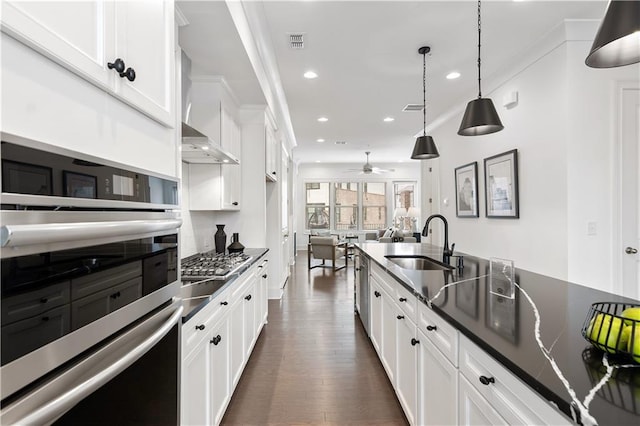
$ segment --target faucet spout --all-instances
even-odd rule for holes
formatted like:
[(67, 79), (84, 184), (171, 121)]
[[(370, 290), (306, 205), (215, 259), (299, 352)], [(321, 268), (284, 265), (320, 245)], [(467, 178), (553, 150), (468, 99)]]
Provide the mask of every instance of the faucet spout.
[(422, 236), (428, 236), (429, 225), (431, 221), (435, 218), (441, 219), (444, 225), (444, 235), (443, 258), (443, 263), (448, 264), (454, 248), (456, 244), (452, 244), (451, 249), (449, 249), (448, 234), (448, 223), (445, 217), (439, 214), (435, 214), (428, 217), (425, 223), (425, 225), (422, 231)]

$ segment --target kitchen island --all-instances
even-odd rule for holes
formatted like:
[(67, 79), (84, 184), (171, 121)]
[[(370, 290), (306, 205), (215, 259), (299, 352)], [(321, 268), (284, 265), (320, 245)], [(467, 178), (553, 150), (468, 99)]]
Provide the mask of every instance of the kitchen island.
[[(540, 316), (540, 337), (543, 345), (550, 350), (550, 355), (581, 403), (607, 371), (602, 364), (603, 352), (592, 347), (580, 334), (591, 303), (599, 302), (618, 302), (632, 304), (640, 302), (603, 292), (516, 268), (515, 281), (522, 289), (516, 286), (514, 299), (509, 299), (489, 293), (489, 261), (462, 253), (464, 267), (441, 270), (425, 270), (405, 269), (389, 260), (386, 256), (419, 255), (442, 261), (442, 249), (426, 244), (381, 244), (365, 243), (356, 245), (360, 255), (371, 260), (372, 279), (377, 271), (417, 298), (417, 309), (436, 313), (438, 318), (458, 332), (460, 349), (460, 395), (463, 388), (464, 342), (469, 341), (487, 354), (539, 396), (563, 413), (566, 423), (576, 418), (584, 423), (588, 423), (588, 418), (579, 415), (568, 391), (541, 350), (535, 335), (535, 312), (525, 292), (536, 306)], [(587, 409), (599, 425), (640, 424), (640, 368), (628, 368), (614, 369), (613, 375), (595, 395)], [(498, 386), (491, 377), (480, 376), (480, 385), (477, 374), (470, 382), (480, 390)], [(429, 325), (424, 331), (424, 322), (416, 320), (417, 333), (426, 336), (437, 327)], [(402, 378), (402, 354), (400, 350), (394, 355), (398, 358), (396, 379), (399, 384)], [(429, 344), (417, 336), (410, 342), (414, 347)], [(380, 293), (371, 286), (372, 304)], [(458, 423), (466, 422), (462, 407)], [(397, 392), (402, 403), (406, 392)], [(457, 349), (452, 365), (457, 367)], [(621, 361), (610, 357), (611, 364)], [(371, 323), (374, 342), (375, 326)], [(431, 310), (425, 307), (431, 300)]]

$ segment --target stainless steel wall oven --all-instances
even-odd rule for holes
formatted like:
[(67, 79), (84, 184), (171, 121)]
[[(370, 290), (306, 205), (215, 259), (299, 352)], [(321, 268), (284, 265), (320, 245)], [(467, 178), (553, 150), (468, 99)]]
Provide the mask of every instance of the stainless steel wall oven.
[(181, 310), (178, 275), (178, 229), (181, 224), (178, 202), (178, 180), (172, 178), (8, 134), (2, 132), (1, 167), (0, 255), (1, 259), (0, 368), (0, 424), (177, 424), (179, 416), (179, 339)]

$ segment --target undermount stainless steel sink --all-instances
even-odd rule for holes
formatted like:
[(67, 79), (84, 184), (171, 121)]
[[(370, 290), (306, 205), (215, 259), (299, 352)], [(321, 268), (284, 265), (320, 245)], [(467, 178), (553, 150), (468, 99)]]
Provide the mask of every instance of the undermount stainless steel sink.
[(451, 270), (455, 268), (432, 259), (425, 256), (413, 255), (387, 255), (386, 258), (392, 262), (405, 269), (422, 270)]
[(195, 283), (183, 285), (181, 289), (181, 297), (184, 299), (189, 299), (196, 298), (205, 297), (209, 296), (217, 291), (225, 285), (225, 281), (217, 281), (209, 281), (202, 283)]

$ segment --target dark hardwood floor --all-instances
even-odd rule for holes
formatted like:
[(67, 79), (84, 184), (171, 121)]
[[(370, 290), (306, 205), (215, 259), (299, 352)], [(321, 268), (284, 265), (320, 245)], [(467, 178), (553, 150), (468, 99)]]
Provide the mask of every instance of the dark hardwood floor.
[(229, 425), (300, 424), (314, 424), (405, 425), (407, 422), (381, 364), (353, 308), (353, 265), (334, 273), (328, 268), (307, 269), (306, 252), (299, 252), (282, 300), (269, 300), (268, 322), (261, 334), (222, 422)]

